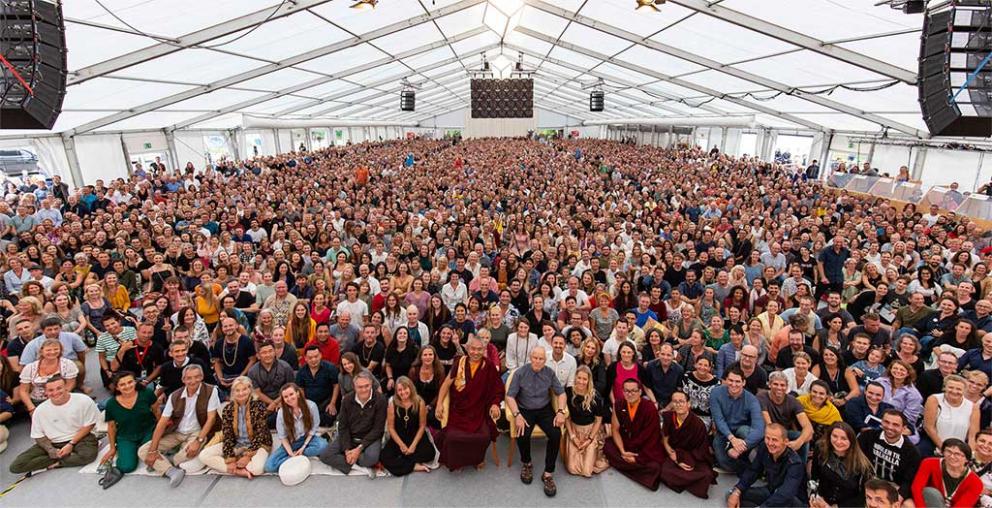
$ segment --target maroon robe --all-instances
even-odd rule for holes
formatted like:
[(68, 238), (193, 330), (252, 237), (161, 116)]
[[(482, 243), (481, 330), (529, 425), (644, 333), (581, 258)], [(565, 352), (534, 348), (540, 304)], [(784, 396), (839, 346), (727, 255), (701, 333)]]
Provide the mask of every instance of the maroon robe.
[(630, 418), (626, 400), (622, 399), (615, 403), (614, 412), (619, 424), (619, 431), (625, 451), (637, 453), (635, 463), (629, 463), (624, 460), (619, 449), (611, 438), (606, 440), (604, 451), (610, 465), (633, 480), (652, 490), (657, 490), (661, 482), (662, 466), (666, 459), (666, 453), (662, 443), (660, 425), (657, 406), (647, 398), (642, 398), (633, 419)]
[[(440, 453), (440, 462), (444, 464), (452, 471), (465, 466), (475, 466), (484, 462), (489, 445), (496, 440), (498, 433), (495, 423), (489, 415), (490, 406), (497, 405), (504, 399), (504, 386), (497, 369), (487, 359), (483, 359), (474, 376), (471, 372), (467, 357), (462, 357), (466, 363), (465, 368), (466, 383), (462, 391), (458, 391), (453, 381), (448, 394), (449, 405), (447, 425), (437, 434), (435, 441)], [(456, 358), (448, 375), (454, 380), (457, 375), (460, 358)]]
[[(677, 462), (667, 459), (663, 465), (662, 470), (664, 483), (677, 493), (687, 489), (691, 494), (704, 499), (708, 499), (709, 486), (716, 483), (717, 475), (713, 469), (714, 457), (710, 445), (706, 424), (691, 411), (681, 426), (676, 427), (676, 415), (674, 411), (667, 411), (662, 413), (663, 428), (662, 433), (668, 440), (669, 446), (676, 451)], [(692, 471), (686, 471), (677, 464), (682, 463), (692, 467)]]

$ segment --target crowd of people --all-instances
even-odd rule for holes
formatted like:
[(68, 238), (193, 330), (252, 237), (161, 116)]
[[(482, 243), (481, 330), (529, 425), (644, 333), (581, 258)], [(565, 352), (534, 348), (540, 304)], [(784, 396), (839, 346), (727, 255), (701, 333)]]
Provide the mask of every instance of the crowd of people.
[[(315, 459), (339, 471), (402, 474), (482, 467), (499, 434), (508, 434), (520, 455), (520, 480), (555, 496), (558, 459), (569, 474), (590, 477), (612, 468), (647, 488), (726, 498), (727, 506), (992, 507), (992, 249), (977, 249), (978, 228), (965, 217), (849, 195), (768, 162), (685, 146), (665, 149), (597, 140), (415, 140), (351, 145), (174, 171), (157, 162), (122, 179), (71, 189), (58, 179), (18, 189), (0, 203), (3, 342), (0, 424), (29, 413), (32, 445), (9, 465), (13, 474), (100, 462), (104, 489), (143, 466), (178, 487), (187, 471), (204, 468), (247, 478), (277, 472), (287, 485), (300, 482)], [(543, 468), (535, 473), (530, 442), (539, 435), (547, 439)], [(712, 492), (720, 473), (738, 477), (730, 492)]]

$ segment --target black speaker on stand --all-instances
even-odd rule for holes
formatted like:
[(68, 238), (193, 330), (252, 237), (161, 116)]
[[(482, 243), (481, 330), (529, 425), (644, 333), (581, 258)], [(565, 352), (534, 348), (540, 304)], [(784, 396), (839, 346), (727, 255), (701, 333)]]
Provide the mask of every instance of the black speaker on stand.
[(67, 69), (64, 21), (60, 4), (44, 0), (4, 0), (0, 5), (0, 129), (51, 129), (61, 112), (66, 86)]
[(918, 91), (923, 117), (932, 136), (953, 136), (992, 137), (992, 5), (974, 0), (952, 0), (926, 12), (921, 39)]
[(402, 90), (401, 93), (401, 98), (400, 107), (401, 111), (407, 112), (411, 112), (415, 111), (415, 91), (411, 90)]
[(595, 90), (590, 93), (589, 102), (589, 107), (591, 112), (600, 112), (604, 111), (605, 101), (605, 94), (603, 91)]

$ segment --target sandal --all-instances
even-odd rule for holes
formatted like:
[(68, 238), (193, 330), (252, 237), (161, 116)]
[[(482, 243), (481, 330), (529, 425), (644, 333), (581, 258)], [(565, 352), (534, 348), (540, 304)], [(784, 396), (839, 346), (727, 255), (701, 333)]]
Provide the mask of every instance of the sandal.
[(523, 483), (528, 485), (532, 483), (533, 479), (533, 468), (532, 464), (523, 464), (521, 469), (520, 478)]
[(108, 468), (103, 477), (98, 483), (104, 490), (108, 489), (120, 481), (124, 477), (124, 473), (115, 467)]
[(544, 492), (546, 496), (550, 497), (554, 497), (557, 492), (556, 485), (552, 475), (548, 474), (544, 474), (542, 478), (544, 485)]

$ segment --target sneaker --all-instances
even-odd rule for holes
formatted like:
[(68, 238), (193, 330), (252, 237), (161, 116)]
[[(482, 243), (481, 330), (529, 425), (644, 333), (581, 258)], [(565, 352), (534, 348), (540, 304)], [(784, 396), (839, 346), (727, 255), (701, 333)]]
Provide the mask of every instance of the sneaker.
[(174, 488), (180, 485), (184, 479), (186, 473), (183, 469), (173, 466), (165, 473), (165, 477), (169, 478), (170, 483), (170, 487)]
[(550, 497), (554, 497), (556, 495), (557, 491), (556, 485), (552, 475), (548, 474), (544, 474), (542, 479), (544, 486), (543, 490), (546, 496)]
[(719, 466), (714, 466), (713, 469), (716, 472), (720, 474), (727, 474), (725, 475), (735, 474), (732, 470), (725, 469)]
[(523, 483), (528, 485), (532, 483), (533, 479), (533, 468), (532, 464), (528, 463), (527, 464), (523, 464), (521, 469), (520, 478)]

